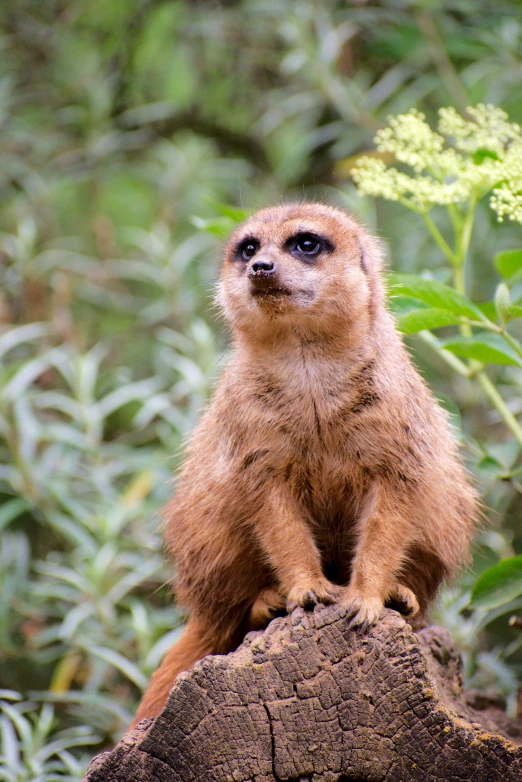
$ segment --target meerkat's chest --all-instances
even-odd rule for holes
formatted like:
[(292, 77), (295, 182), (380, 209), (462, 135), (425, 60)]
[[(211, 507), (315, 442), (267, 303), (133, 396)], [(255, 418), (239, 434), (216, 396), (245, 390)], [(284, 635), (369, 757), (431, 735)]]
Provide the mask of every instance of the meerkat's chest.
[(314, 515), (325, 515), (331, 518), (337, 517), (340, 508), (347, 509), (357, 503), (365, 490), (367, 474), (364, 466), (370, 451), (374, 452), (380, 446), (373, 419), (381, 401), (372, 374), (372, 362), (366, 362), (347, 378), (339, 368), (335, 372), (328, 366), (289, 364), (287, 372), (267, 373), (258, 378), (252, 397), (253, 403), (249, 417), (249, 437), (243, 438), (268, 454), (275, 472), (286, 476), (298, 501), (311, 509)]
[(314, 377), (314, 382), (293, 378), (284, 385), (269, 378), (254, 394), (255, 406), (255, 421), (262, 430), (278, 441), (283, 452), (293, 451), (297, 454), (312, 452), (328, 462), (341, 452), (345, 457), (350, 450), (356, 453), (359, 436), (361, 419), (379, 400), (372, 384), (362, 386), (359, 382), (341, 384), (337, 379)]
[(297, 500), (316, 516), (336, 518), (356, 504), (365, 487), (365, 472), (362, 462), (363, 451), (368, 451), (366, 443), (370, 434), (368, 427), (360, 428), (350, 410), (356, 399), (352, 393), (338, 398), (334, 394), (317, 396), (309, 389), (291, 395), (288, 389), (284, 392), (274, 392), (274, 401), (265, 412), (265, 420), (258, 430), (265, 441), (259, 445), (274, 455), (275, 471), (284, 474)]

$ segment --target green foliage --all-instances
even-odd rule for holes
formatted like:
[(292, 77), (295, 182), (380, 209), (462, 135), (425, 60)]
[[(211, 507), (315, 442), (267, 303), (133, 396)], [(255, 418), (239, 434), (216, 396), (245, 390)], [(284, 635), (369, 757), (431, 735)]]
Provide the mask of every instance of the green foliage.
[(522, 250), (508, 250), (496, 254), (494, 259), (495, 265), (499, 273), (504, 278), (509, 281), (522, 270)]
[[(516, 120), (522, 118), (519, 78), (522, 31), (517, 3), (453, 0), (431, 6), (410, 0), (380, 0), (374, 3), (243, 0), (233, 3), (109, 0), (5, 0), (0, 9), (0, 325), (0, 682), (2, 703), (0, 779), (11, 780), (81, 779), (89, 754), (116, 740), (129, 720), (147, 678), (184, 623), (168, 594), (169, 570), (162, 557), (158, 517), (183, 440), (196, 421), (226, 355), (226, 340), (211, 308), (221, 240), (251, 210), (288, 198), (320, 198), (348, 207), (389, 242), (394, 266), (390, 300), (424, 375), (462, 426), (461, 438), (492, 518), (477, 542), (474, 566), (476, 576), (521, 551), (520, 424), (520, 318), (522, 311), (520, 229), (510, 220), (499, 226), (482, 193), (517, 138), (500, 114), (487, 143), (461, 150), (460, 201), (420, 214), (396, 204), (358, 198), (348, 174), (363, 153), (386, 167), (395, 152), (370, 149), (376, 131), (390, 147), (385, 118), (417, 108), (432, 122), (435, 108), (452, 105), (441, 131), (457, 130), (468, 148), (474, 129), (458, 123), (465, 107), (494, 103)], [(513, 703), (521, 663), (516, 627), (507, 626), (505, 606), (479, 609), (469, 602), (475, 576), (465, 574), (460, 585), (442, 595), (440, 617), (465, 651), (467, 680), (474, 686), (499, 688)], [(516, 215), (515, 168), (498, 184), (498, 213)], [(522, 610), (522, 598), (516, 597), (508, 610)], [(470, 180), (481, 185), (471, 199)]]
[(475, 607), (489, 609), (503, 607), (522, 594), (522, 555), (503, 560), (483, 573), (477, 581), (472, 591), (471, 602)]
[[(507, 114), (493, 106), (467, 107), (465, 118), (453, 108), (439, 109), (438, 134), (432, 130), (422, 113), (412, 110), (407, 114), (389, 118), (389, 126), (378, 131), (374, 140), (379, 153), (391, 153), (395, 162), (408, 164), (416, 175), (405, 174), (378, 158), (360, 157), (351, 172), (361, 195), (380, 196), (390, 201), (396, 201), (423, 218), (427, 230), (449, 265), (447, 276), (452, 278), (453, 286), (422, 276), (407, 274), (390, 275), (391, 291), (399, 294), (392, 303), (399, 328), (406, 334), (418, 334), (454, 371), (479, 385), (514, 438), (511, 469), (496, 476), (507, 480), (519, 474), (522, 451), (522, 427), (485, 370), (490, 364), (522, 368), (522, 343), (506, 326), (522, 317), (522, 307), (512, 301), (512, 289), (519, 282), (522, 265), (522, 253), (518, 250), (509, 250), (494, 254), (494, 266), (507, 282), (498, 283), (492, 301), (475, 304), (466, 295), (466, 270), (477, 204), (491, 193), (490, 205), (502, 223), (506, 214), (512, 221), (522, 223), (522, 179), (517, 172), (522, 169), (522, 131), (518, 124), (509, 122)], [(488, 569), (479, 577), (471, 593), (471, 604), (476, 614), (476, 627), (485, 626), (513, 607), (513, 599), (522, 594), (521, 557), (511, 557)], [(429, 215), (437, 206), (446, 208), (453, 235), (447, 238)], [(507, 646), (499, 655), (505, 658), (522, 648), (522, 637)], [(458, 332), (441, 339), (432, 334), (434, 330), (458, 325)], [(478, 465), (496, 472), (498, 462), (486, 454)], [(514, 385), (521, 386), (520, 372), (513, 379)], [(514, 481), (515, 490), (522, 493), (522, 486)], [(453, 146), (447, 146), (448, 137), (453, 138)], [(497, 658), (497, 670), (503, 663)]]
[(453, 337), (443, 340), (441, 344), (444, 350), (448, 350), (458, 356), (473, 359), (484, 364), (495, 364), (510, 365), (522, 367), (522, 358), (516, 351), (503, 341), (500, 335), (483, 332), (475, 332), (473, 336), (467, 336)]
[(430, 307), (445, 311), (460, 319), (464, 318), (470, 320), (486, 320), (482, 312), (462, 294), (450, 287), (439, 282), (414, 275), (402, 274), (391, 275), (391, 284), (400, 293), (424, 303)]
[(0, 690), (0, 726), (1, 748), (0, 761), (2, 765), (0, 769), (0, 778), (6, 782), (58, 782), (58, 780), (77, 780), (81, 777), (88, 755), (79, 758), (69, 750), (98, 743), (101, 738), (85, 726), (66, 729), (53, 734), (54, 709), (47, 703), (36, 713), (34, 703), (20, 703), (21, 697), (18, 693)]

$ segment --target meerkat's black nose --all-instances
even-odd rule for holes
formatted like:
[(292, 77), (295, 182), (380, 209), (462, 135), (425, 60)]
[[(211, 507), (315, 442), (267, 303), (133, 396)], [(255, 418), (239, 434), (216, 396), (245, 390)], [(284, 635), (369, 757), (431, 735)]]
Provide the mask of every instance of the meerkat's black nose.
[(271, 276), (276, 273), (276, 268), (274, 262), (270, 260), (263, 260), (259, 259), (254, 262), (251, 267), (249, 271), (249, 276), (264, 277)]

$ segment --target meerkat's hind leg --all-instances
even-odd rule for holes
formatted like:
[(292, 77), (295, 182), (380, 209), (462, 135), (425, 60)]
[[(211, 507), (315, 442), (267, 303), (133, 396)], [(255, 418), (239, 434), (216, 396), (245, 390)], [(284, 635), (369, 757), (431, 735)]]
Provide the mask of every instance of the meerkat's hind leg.
[(291, 612), (298, 604), (310, 609), (319, 603), (335, 603), (343, 589), (325, 580), (327, 587), (317, 595), (314, 590), (310, 590), (299, 596), (299, 601), (291, 598), (286, 600), (275, 587), (267, 587), (261, 591), (251, 608), (248, 620), (248, 627), (253, 630), (264, 629), (273, 618), (286, 612)]
[(279, 614), (283, 614), (285, 610), (285, 600), (275, 587), (267, 587), (261, 591), (251, 608), (248, 621), (248, 628), (254, 630), (263, 629), (267, 626), (269, 622)]
[(412, 617), (419, 613), (420, 606), (416, 596), (411, 589), (397, 582), (391, 589), (385, 602), (386, 606), (398, 611), (405, 616)]

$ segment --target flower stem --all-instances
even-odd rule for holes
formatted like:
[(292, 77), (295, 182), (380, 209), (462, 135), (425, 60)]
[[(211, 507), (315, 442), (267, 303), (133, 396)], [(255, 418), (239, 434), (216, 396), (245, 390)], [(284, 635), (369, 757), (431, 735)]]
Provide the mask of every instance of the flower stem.
[[(480, 363), (472, 360), (466, 366), (468, 370), (468, 377), (475, 376), (484, 392), (522, 448), (522, 428), (510, 410)], [(454, 273), (455, 288), (461, 295), (466, 295), (465, 284), (465, 263), (472, 233), (476, 200), (472, 199), (465, 219), (460, 229), (457, 233), (457, 248), (455, 256), (458, 262), (455, 266)], [(460, 327), (461, 332), (464, 337), (471, 337), (473, 333), (471, 325), (463, 322)], [(516, 352), (520, 355), (520, 349), (510, 336), (504, 332), (503, 336)]]
[(482, 388), (500, 415), (506, 425), (510, 430), (522, 448), (522, 428), (514, 416), (508, 408), (502, 397), (490, 379), (484, 371), (477, 373), (476, 377)]
[(514, 416), (508, 408), (505, 402), (484, 370), (479, 367), (483, 366), (478, 362), (472, 361), (469, 366), (448, 351), (446, 351), (433, 334), (428, 331), (421, 331), (418, 336), (425, 342), (437, 351), (438, 355), (454, 370), (459, 374), (467, 378), (476, 377), (483, 390), (499, 414), (522, 448), (522, 428)]
[(504, 339), (511, 347), (517, 354), (522, 360), (522, 348), (519, 342), (510, 334), (505, 330), (499, 329), (499, 332)]
[(422, 340), (435, 349), (441, 358), (454, 370), (459, 374), (465, 377), (470, 377), (471, 373), (467, 365), (456, 356), (443, 348), (439, 340), (428, 330), (425, 330), (418, 333), (418, 335)]
[(444, 254), (450, 261), (453, 265), (457, 265), (458, 260), (456, 255), (452, 250), (427, 212), (423, 212), (422, 214), (427, 227), (430, 233)]
[(466, 260), (472, 233), (476, 206), (476, 198), (474, 195), (470, 201), (467, 213), (461, 228), (457, 233), (457, 246), (456, 259), (459, 266), (464, 267)]

